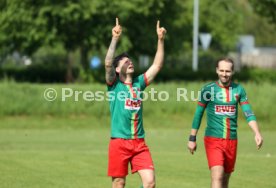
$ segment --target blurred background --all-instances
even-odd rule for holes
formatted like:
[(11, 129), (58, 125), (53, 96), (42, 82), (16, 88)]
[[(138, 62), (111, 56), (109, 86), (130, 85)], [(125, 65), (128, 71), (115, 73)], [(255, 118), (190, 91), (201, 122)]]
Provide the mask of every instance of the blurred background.
[[(235, 62), (235, 81), (241, 83), (246, 90), (251, 105), (256, 115), (265, 140), (263, 149), (257, 152), (254, 144), (253, 135), (239, 109), (239, 150), (236, 171), (232, 176), (230, 184), (232, 188), (251, 187), (276, 187), (276, 183), (273, 179), (276, 172), (276, 139), (275, 116), (276, 108), (274, 104), (276, 92), (276, 0), (199, 0), (198, 9), (198, 34), (193, 45), (194, 33), (194, 5), (197, 0), (61, 0), (0, 0), (0, 176), (1, 188), (41, 187), (40, 188), (110, 187), (112, 181), (106, 176), (107, 162), (107, 153), (110, 127), (109, 101), (97, 101), (93, 97), (85, 101), (85, 92), (106, 91), (104, 67), (104, 59), (112, 36), (111, 32), (117, 16), (124, 31), (117, 46), (116, 55), (126, 51), (135, 63), (135, 75), (143, 73), (152, 63), (157, 47), (156, 23), (159, 19), (161, 26), (166, 28), (164, 67), (149, 88), (170, 93), (167, 101), (144, 101), (144, 125), (156, 168), (158, 187), (209, 187), (209, 173), (203, 147), (202, 139), (206, 122), (204, 117), (198, 140), (198, 152), (192, 157), (186, 149), (186, 145), (197, 101), (177, 101), (177, 88), (186, 88), (189, 100), (192, 92), (197, 92), (207, 82), (216, 80), (215, 62), (219, 57), (226, 56), (232, 57)], [(139, 187), (140, 181), (138, 176), (128, 176), (127, 187)], [(56, 93), (54, 100), (46, 100), (45, 95), (49, 88)], [(194, 43), (198, 45), (197, 53), (198, 65), (194, 67)], [(64, 88), (72, 91), (72, 95), (63, 100)]]
[[(276, 34), (275, 1), (239, 0), (207, 0), (201, 1), (199, 6), (198, 69), (201, 74), (194, 74), (192, 70), (193, 32), (193, 5), (194, 1), (190, 0), (119, 0), (110, 1), (95, 0), (33, 1), (1, 0), (0, 5), (1, 9), (0, 28), (0, 78), (14, 80), (20, 82), (54, 83), (87, 82), (104, 82), (103, 66), (105, 54), (111, 39), (111, 30), (115, 23), (115, 17), (118, 17), (123, 28), (123, 34), (116, 54), (127, 51), (134, 60), (137, 68), (137, 74), (144, 71), (151, 63), (156, 51), (156, 35), (155, 26), (158, 19), (168, 32), (166, 38), (166, 52), (165, 67), (157, 79), (162, 81), (175, 80), (199, 80), (216, 78), (213, 69), (215, 60), (222, 56), (229, 56), (235, 59), (236, 64), (236, 71), (244, 72), (243, 76), (237, 78), (244, 80), (251, 79), (259, 79), (249, 75), (251, 71), (256, 71), (262, 75), (267, 75), (271, 81), (275, 81), (276, 55)], [(275, 69), (272, 71), (262, 72), (263, 69)]]

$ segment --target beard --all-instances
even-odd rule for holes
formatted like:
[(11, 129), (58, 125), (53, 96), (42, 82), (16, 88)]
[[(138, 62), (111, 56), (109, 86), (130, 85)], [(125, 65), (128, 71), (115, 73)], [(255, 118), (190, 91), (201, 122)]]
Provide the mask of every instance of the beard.
[(231, 77), (226, 77), (228, 78), (222, 77), (220, 77), (220, 82), (224, 85), (226, 85), (230, 83), (231, 79)]

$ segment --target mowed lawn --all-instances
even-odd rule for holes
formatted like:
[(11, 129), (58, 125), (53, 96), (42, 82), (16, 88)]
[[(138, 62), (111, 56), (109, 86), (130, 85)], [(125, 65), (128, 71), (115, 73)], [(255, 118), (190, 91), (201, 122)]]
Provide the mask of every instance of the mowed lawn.
[[(111, 179), (106, 175), (107, 163), (107, 154), (109, 135), (108, 117), (101, 119), (96, 119), (89, 117), (75, 117), (67, 118), (43, 117), (39, 118), (33, 117), (1, 118), (0, 135), (0, 188), (98, 188), (111, 187)], [(192, 156), (188, 151), (186, 145), (190, 127), (186, 126), (182, 128), (173, 126), (174, 123), (172, 119), (171, 126), (154, 127), (145, 125), (146, 133), (146, 140), (151, 150), (156, 170), (157, 187), (162, 188), (200, 188), (209, 187), (210, 181), (204, 149), (202, 141), (203, 126), (198, 137), (198, 151)], [(276, 130), (262, 132), (265, 140), (264, 146), (261, 150), (257, 151), (255, 145), (253, 135), (249, 128), (244, 128), (239, 131), (239, 142), (238, 155), (235, 173), (231, 177), (230, 188), (240, 188), (244, 187), (257, 188), (272, 188), (276, 187), (275, 175), (276, 175)], [(127, 176), (127, 188), (139, 188), (141, 184), (138, 174)], [(150, 121), (145, 118), (146, 123)]]

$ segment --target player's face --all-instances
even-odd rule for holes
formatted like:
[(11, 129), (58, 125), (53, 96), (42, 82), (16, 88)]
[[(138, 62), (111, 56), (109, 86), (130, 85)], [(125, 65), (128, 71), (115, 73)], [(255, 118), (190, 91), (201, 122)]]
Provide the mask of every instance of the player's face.
[(228, 85), (230, 83), (233, 73), (234, 73), (232, 69), (233, 67), (232, 63), (230, 63), (226, 61), (220, 61), (217, 68), (216, 67), (216, 71), (218, 75), (220, 82), (224, 85)]
[(129, 58), (125, 57), (121, 59), (119, 63), (119, 65), (116, 69), (116, 71), (121, 73), (124, 74), (130, 74), (134, 73), (134, 66), (132, 62)]

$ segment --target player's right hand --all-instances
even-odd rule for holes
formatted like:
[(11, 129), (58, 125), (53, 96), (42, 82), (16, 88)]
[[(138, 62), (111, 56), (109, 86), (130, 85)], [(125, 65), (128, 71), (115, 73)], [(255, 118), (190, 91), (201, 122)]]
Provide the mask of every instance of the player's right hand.
[(194, 155), (195, 150), (196, 152), (197, 146), (196, 142), (190, 141), (188, 143), (188, 149), (192, 155), (193, 153)]
[(116, 25), (113, 27), (112, 32), (112, 36), (116, 38), (117, 40), (119, 38), (122, 32), (122, 29), (120, 25), (119, 24), (119, 20), (120, 19), (116, 18)]

